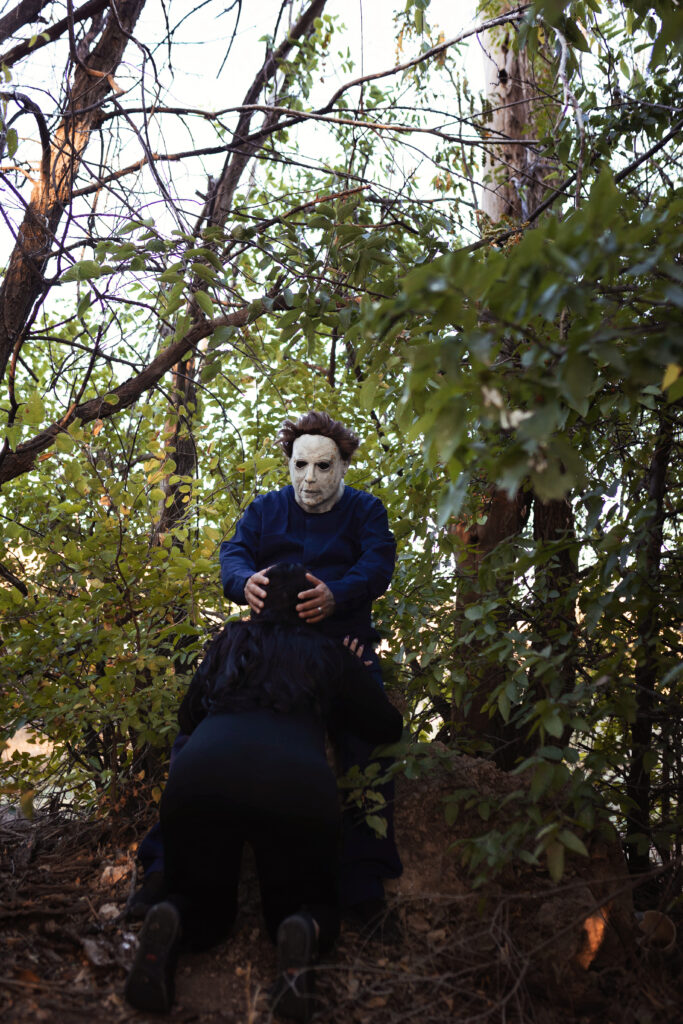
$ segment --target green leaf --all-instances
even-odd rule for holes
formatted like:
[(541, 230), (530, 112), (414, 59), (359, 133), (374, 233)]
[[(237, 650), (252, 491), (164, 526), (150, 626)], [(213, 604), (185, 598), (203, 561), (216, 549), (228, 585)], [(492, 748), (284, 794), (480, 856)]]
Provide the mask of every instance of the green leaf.
[(368, 815), (365, 820), (371, 829), (381, 838), (386, 838), (387, 834), (387, 823), (385, 818), (375, 815)]
[[(222, 271), (223, 266), (219, 258), (212, 250), (207, 247), (197, 247), (186, 250), (184, 258), (189, 259), (195, 257), (199, 257), (203, 261), (208, 261), (216, 271)], [(194, 271), (199, 264), (195, 262), (191, 265)]]
[(554, 737), (559, 739), (563, 735), (564, 725), (558, 711), (553, 711), (544, 715), (542, 722), (543, 727), (547, 733)]
[(209, 295), (205, 291), (199, 290), (194, 293), (194, 298), (201, 309), (209, 319), (213, 319), (214, 313), (213, 303)]
[(56, 451), (63, 453), (69, 453), (73, 451), (74, 447), (74, 442), (67, 432), (61, 432), (56, 435), (55, 442)]
[(189, 313), (184, 313), (179, 315), (176, 322), (176, 326), (173, 338), (173, 341), (178, 341), (185, 337), (190, 328), (192, 322)]
[(457, 800), (451, 800), (446, 803), (444, 811), (446, 824), (451, 827), (456, 821), (459, 815), (460, 805)]
[(42, 397), (38, 391), (32, 391), (27, 401), (22, 407), (22, 418), (23, 422), (33, 425), (41, 424), (45, 415), (45, 411)]
[(531, 800), (536, 803), (551, 783), (553, 778), (553, 765), (546, 763), (541, 763), (536, 767), (529, 791)]
[(558, 18), (558, 27), (565, 37), (569, 45), (583, 52), (590, 52), (590, 46), (579, 26), (573, 21), (565, 16)]
[(548, 870), (551, 878), (555, 883), (559, 883), (563, 877), (565, 861), (565, 849), (561, 842), (553, 840), (548, 845), (545, 851)]
[(377, 392), (378, 384), (378, 379), (374, 374), (370, 374), (365, 380), (361, 386), (359, 396), (360, 407), (365, 411), (372, 409), (375, 396)]
[(561, 829), (558, 834), (558, 840), (569, 850), (583, 856), (588, 857), (589, 853), (583, 841), (574, 833), (566, 829)]
[(192, 273), (211, 284), (215, 281), (217, 274), (216, 270), (212, 267), (196, 262), (191, 265), (191, 269)]
[(176, 284), (184, 281), (183, 275), (177, 270), (172, 268), (168, 268), (160, 274), (158, 280), (164, 283)]
[(587, 414), (589, 406), (589, 400), (592, 394), (594, 385), (594, 367), (592, 361), (581, 353), (574, 353), (569, 356), (564, 374), (565, 393), (569, 400), (570, 405), (574, 408), (583, 416)]
[(677, 380), (668, 387), (666, 395), (668, 404), (669, 403), (677, 402), (683, 395), (683, 375), (680, 375)]
[(456, 517), (460, 512), (466, 497), (471, 478), (469, 473), (463, 471), (458, 477), (454, 483), (450, 483), (440, 496), (438, 506), (437, 521), (438, 527), (443, 527), (452, 517)]
[(91, 291), (88, 291), (85, 295), (81, 297), (77, 309), (77, 315), (80, 319), (90, 307), (91, 303)]
[(60, 282), (81, 281), (99, 278), (104, 271), (100, 264), (92, 260), (85, 260), (76, 263), (69, 268), (60, 278)]

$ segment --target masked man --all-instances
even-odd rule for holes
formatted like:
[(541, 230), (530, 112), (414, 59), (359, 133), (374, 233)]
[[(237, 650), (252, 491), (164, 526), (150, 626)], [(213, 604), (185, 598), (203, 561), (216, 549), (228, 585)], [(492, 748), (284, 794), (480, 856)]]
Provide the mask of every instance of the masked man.
[[(378, 685), (383, 685), (379, 663), (372, 647), (378, 638), (371, 622), (371, 603), (387, 589), (394, 569), (395, 542), (388, 526), (386, 510), (378, 498), (345, 485), (344, 476), (360, 440), (353, 432), (324, 412), (311, 411), (295, 422), (286, 420), (278, 436), (289, 465), (291, 485), (255, 498), (238, 522), (232, 539), (221, 544), (220, 559), (224, 595), (237, 604), (248, 604), (256, 615), (262, 609), (268, 583), (267, 567), (281, 561), (298, 562), (308, 567), (311, 587), (299, 594), (298, 614), (302, 620), (341, 642), (345, 636), (356, 637), (365, 645), (365, 657)], [(346, 814), (341, 869), (341, 902), (349, 914), (367, 922), (381, 913), (384, 903), (383, 878), (397, 878), (403, 869), (393, 839), (391, 816), (392, 791), (388, 788), (388, 837), (379, 840), (358, 816)], [(372, 749), (350, 733), (335, 736), (336, 752), (342, 771), (367, 762)], [(140, 854), (147, 876), (161, 868), (159, 836), (152, 833), (141, 843)]]

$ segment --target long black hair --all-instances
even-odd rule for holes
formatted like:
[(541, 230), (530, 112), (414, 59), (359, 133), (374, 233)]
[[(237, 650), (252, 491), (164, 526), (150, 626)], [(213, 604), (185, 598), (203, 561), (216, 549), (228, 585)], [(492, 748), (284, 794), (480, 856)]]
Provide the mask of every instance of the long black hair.
[(343, 654), (338, 645), (301, 620), (296, 611), (299, 592), (311, 589), (304, 566), (294, 563), (279, 563), (266, 570), (269, 579), (263, 611), (247, 620), (228, 623), (211, 644), (194, 676), (178, 715), (182, 730), (189, 733), (207, 713), (219, 711), (231, 712), (265, 707), (284, 713), (306, 706), (323, 715), (326, 711), (336, 682), (342, 672)]

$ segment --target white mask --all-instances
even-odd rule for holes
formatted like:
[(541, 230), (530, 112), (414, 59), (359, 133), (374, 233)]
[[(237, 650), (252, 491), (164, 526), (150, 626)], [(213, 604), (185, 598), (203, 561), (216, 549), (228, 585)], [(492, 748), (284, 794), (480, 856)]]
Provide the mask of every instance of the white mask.
[(290, 476), (294, 490), (297, 503), (307, 512), (320, 513), (328, 511), (340, 500), (344, 489), (344, 476), (349, 464), (344, 461), (336, 444), (332, 439), (320, 435), (304, 434), (293, 442), (292, 455), (289, 461)]

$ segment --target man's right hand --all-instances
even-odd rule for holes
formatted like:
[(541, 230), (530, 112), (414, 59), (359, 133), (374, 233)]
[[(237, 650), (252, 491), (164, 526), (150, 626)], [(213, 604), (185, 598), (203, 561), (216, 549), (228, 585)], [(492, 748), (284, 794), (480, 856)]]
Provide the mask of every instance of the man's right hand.
[(262, 610), (266, 596), (266, 590), (269, 580), (264, 570), (254, 573), (246, 582), (244, 590), (244, 596), (250, 608), (258, 614)]

